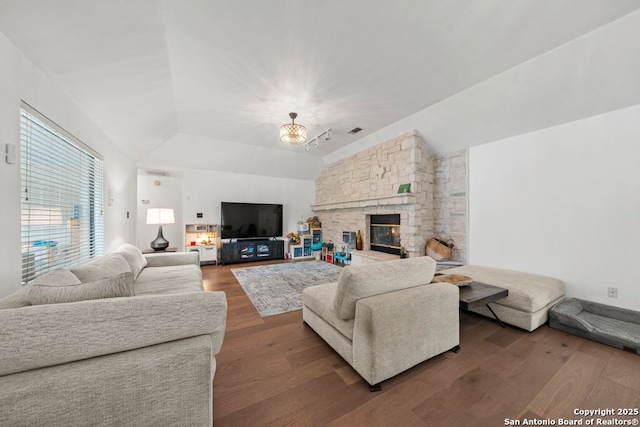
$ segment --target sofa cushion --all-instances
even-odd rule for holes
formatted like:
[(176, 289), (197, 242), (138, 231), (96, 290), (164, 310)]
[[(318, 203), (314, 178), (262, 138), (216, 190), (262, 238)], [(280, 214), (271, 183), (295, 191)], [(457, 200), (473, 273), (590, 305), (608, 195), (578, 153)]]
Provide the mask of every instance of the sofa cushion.
[(354, 329), (354, 319), (343, 320), (338, 318), (333, 308), (333, 303), (338, 283), (332, 282), (330, 283), (308, 287), (303, 290), (303, 304), (349, 339), (353, 341)]
[(112, 253), (95, 258), (91, 261), (82, 265), (69, 269), (82, 283), (91, 282), (108, 277), (114, 277), (127, 272), (131, 272), (129, 265), (123, 256), (119, 254)]
[(422, 285), (429, 284), (434, 277), (436, 265), (436, 261), (425, 255), (424, 257), (410, 258), (359, 265), (351, 265), (344, 268), (339, 277), (333, 307), (338, 319), (350, 319), (355, 317), (356, 302), (363, 298), (388, 292), (400, 290)]
[(144, 256), (139, 248), (133, 245), (129, 244), (123, 244), (114, 252), (123, 256), (129, 265), (131, 272), (133, 273), (134, 281), (137, 279), (141, 271), (145, 268), (147, 264), (147, 260)]
[(135, 291), (136, 295), (157, 294), (165, 294), (189, 292), (201, 292), (204, 290), (202, 282), (202, 275), (200, 267), (197, 265), (189, 264), (185, 265), (146, 268), (141, 272), (134, 284)]
[(496, 302), (496, 304), (508, 307), (529, 313), (534, 313), (565, 294), (565, 284), (560, 280), (540, 275), (490, 267), (474, 265), (468, 265), (445, 270), (447, 274), (452, 273), (465, 275), (470, 277), (475, 281), (509, 289), (508, 296)]
[(79, 279), (72, 273), (68, 270), (60, 269), (45, 274), (37, 278), (30, 286), (29, 295), (32, 305), (64, 303), (95, 299), (120, 297), (133, 296), (133, 281), (131, 272), (126, 272), (116, 276), (104, 278), (91, 282), (81, 283)]
[(34, 286), (61, 286), (76, 285), (81, 284), (80, 279), (70, 271), (66, 269), (56, 269), (39, 276), (27, 286), (30, 288)]

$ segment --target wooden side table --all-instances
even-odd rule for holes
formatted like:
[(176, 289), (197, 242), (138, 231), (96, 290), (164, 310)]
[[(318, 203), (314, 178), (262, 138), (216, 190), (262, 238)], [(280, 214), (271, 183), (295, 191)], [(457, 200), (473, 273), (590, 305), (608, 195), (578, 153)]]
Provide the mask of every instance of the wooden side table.
[(177, 252), (177, 247), (169, 247), (162, 251), (156, 251), (150, 248), (143, 249), (142, 252), (144, 254), (158, 253), (169, 252)]
[(506, 327), (489, 305), (491, 303), (508, 296), (508, 289), (503, 288), (478, 282), (470, 282), (469, 285), (459, 287), (459, 295), (460, 307), (466, 310), (481, 305), (485, 305), (493, 315), (498, 322), (502, 327)]

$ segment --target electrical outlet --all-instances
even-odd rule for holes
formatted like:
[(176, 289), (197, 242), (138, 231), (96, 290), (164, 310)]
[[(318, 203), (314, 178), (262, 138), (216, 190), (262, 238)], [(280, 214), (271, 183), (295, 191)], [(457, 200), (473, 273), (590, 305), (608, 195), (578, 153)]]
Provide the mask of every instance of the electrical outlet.
[(614, 287), (608, 287), (608, 297), (613, 298), (618, 298), (618, 289)]

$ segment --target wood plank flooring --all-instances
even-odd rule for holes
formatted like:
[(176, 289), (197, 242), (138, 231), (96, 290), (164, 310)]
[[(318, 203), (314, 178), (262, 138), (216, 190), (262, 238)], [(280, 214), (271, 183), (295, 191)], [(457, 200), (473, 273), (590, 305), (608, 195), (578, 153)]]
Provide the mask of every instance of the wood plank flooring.
[(218, 426), (478, 426), (528, 425), (525, 420), (552, 420), (559, 426), (559, 419), (587, 422), (591, 418), (630, 420), (639, 416), (615, 416), (603, 417), (574, 415), (574, 409), (640, 408), (640, 356), (564, 333), (544, 325), (531, 333), (510, 327), (502, 328), (491, 320), (461, 311), (461, 352), (449, 352), (433, 358), (383, 383), (381, 392), (371, 393), (363, 379), (316, 334), (302, 323), (301, 311), (261, 318), (231, 272), (231, 268), (241, 268), (272, 262), (225, 266), (202, 266), (205, 289), (226, 291), (228, 303), (227, 331), (221, 352), (216, 356), (217, 366), (214, 382), (214, 424)]

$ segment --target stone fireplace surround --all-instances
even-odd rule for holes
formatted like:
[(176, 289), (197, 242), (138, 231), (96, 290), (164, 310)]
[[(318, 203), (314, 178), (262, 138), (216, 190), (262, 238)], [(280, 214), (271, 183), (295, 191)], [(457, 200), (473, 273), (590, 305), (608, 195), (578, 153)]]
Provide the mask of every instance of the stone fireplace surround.
[[(323, 230), (323, 241), (331, 240), (339, 249), (342, 245), (342, 231), (361, 231), (365, 250), (370, 250), (370, 215), (400, 214), (400, 237), (409, 257), (424, 256), (427, 241), (433, 236), (453, 231), (444, 237), (453, 237), (457, 248), (452, 259), (465, 260), (464, 245), (466, 238), (466, 180), (462, 190), (454, 192), (448, 183), (453, 180), (460, 186), (460, 179), (451, 180), (447, 174), (450, 163), (461, 163), (456, 159), (466, 157), (456, 153), (453, 161), (434, 158), (420, 135), (415, 131), (411, 131), (351, 156), (325, 166), (316, 181), (316, 202), (311, 208), (321, 221)], [(398, 186), (407, 183), (411, 184), (411, 193), (397, 194)], [(459, 176), (462, 169), (466, 178), (466, 163), (454, 169)], [(452, 213), (445, 204), (453, 206), (454, 202), (458, 212)], [(449, 200), (454, 193), (456, 200)], [(460, 218), (464, 218), (461, 228)], [(460, 203), (461, 196), (465, 203)]]

